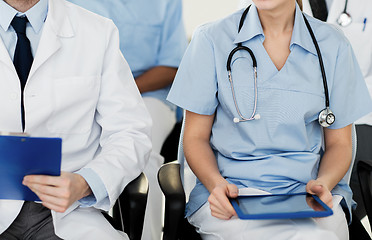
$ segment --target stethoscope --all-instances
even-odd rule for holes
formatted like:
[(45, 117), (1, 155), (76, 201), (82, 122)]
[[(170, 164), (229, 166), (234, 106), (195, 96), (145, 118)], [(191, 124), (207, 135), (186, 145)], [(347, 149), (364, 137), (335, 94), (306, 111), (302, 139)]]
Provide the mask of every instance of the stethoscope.
[[(234, 104), (239, 117), (234, 117), (232, 122), (236, 123), (260, 119), (260, 115), (256, 113), (257, 107), (258, 98), (257, 75), (257, 62), (255, 57), (251, 49), (245, 46), (244, 47), (240, 41), (237, 45), (230, 53), (227, 60), (227, 68), (228, 76), (232, 93)], [(231, 63), (233, 55), (240, 50), (247, 51), (250, 55), (253, 63), (254, 77), (254, 104), (252, 113), (249, 118), (243, 116), (241, 112), (237, 103), (231, 71)], [(317, 42), (313, 32), (304, 14), (303, 16), (304, 20), (313, 42), (316, 49), (319, 61), (322, 76), (325, 95), (325, 104), (326, 108), (322, 110), (319, 114), (318, 119), (320, 125), (324, 127), (328, 127), (335, 122), (335, 116), (332, 112), (329, 107), (329, 98), (328, 89), (325, 72), (324, 66), (320, 50)], [(243, 12), (240, 20), (238, 32), (239, 33), (244, 23), (247, 14), (249, 10), (250, 6)]]
[(345, 3), (344, 9), (342, 13), (340, 15), (337, 20), (337, 22), (340, 26), (345, 27), (349, 25), (352, 21), (352, 18), (348, 12), (347, 14), (347, 10), (348, 0), (346, 0)]

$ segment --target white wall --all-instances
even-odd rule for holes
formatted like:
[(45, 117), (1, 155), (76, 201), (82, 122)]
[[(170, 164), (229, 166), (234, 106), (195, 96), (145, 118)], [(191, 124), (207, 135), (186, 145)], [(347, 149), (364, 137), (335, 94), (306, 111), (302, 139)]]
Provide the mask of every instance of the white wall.
[(183, 0), (184, 17), (184, 21), (187, 34), (188, 37), (191, 37), (194, 30), (198, 25), (208, 22), (213, 21), (228, 15), (232, 13), (238, 9), (239, 4), (239, 0)]

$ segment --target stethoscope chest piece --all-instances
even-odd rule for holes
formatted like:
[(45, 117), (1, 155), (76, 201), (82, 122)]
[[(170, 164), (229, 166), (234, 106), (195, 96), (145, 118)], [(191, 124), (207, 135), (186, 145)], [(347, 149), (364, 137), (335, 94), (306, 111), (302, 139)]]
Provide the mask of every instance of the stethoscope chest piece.
[(318, 117), (319, 123), (322, 127), (328, 127), (334, 123), (335, 121), (335, 116), (331, 110), (328, 107), (324, 109), (319, 113), (319, 119)]
[(340, 26), (345, 27), (349, 25), (352, 21), (352, 17), (346, 12), (345, 12), (341, 13), (341, 14), (337, 20), (337, 22)]

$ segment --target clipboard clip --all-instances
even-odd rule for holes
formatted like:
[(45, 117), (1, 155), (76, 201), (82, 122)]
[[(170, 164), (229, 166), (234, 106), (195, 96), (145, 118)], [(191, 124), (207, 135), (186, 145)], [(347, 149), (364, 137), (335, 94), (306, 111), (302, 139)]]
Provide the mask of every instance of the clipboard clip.
[(14, 136), (29, 137), (30, 135), (30, 134), (23, 132), (10, 132), (0, 131), (0, 136)]

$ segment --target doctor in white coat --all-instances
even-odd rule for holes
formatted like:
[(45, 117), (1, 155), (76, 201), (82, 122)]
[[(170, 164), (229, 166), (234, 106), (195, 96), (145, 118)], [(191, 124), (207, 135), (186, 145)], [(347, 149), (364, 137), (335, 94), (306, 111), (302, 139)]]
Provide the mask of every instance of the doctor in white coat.
[[(23, 183), (36, 193), (40, 198), (44, 207), (37, 203), (31, 203), (48, 211), (51, 219), (47, 225), (51, 225), (56, 237), (43, 239), (129, 239), (124, 235), (116, 231), (103, 217), (99, 210), (109, 210), (126, 185), (141, 173), (148, 159), (151, 148), (150, 132), (151, 126), (151, 119), (140, 96), (130, 70), (119, 49), (119, 41), (118, 32), (112, 21), (91, 13), (63, 0), (0, 0), (0, 131), (25, 132), (37, 137), (61, 137), (63, 141), (62, 150), (62, 173), (60, 177), (54, 177), (37, 175), (25, 177)], [(13, 62), (18, 34), (11, 23), (14, 16), (27, 17), (26, 35), (30, 41), (33, 58), (33, 62), (23, 91)], [(27, 209), (23, 206), (30, 203), (16, 200), (0, 200), (0, 239), (11, 239), (5, 234), (21, 221)], [(32, 227), (20, 227), (22, 231), (29, 231)], [(16, 230), (16, 234), (26, 234)], [(19, 239), (27, 239), (22, 235)], [(23, 221), (31, 220), (27, 217)]]

